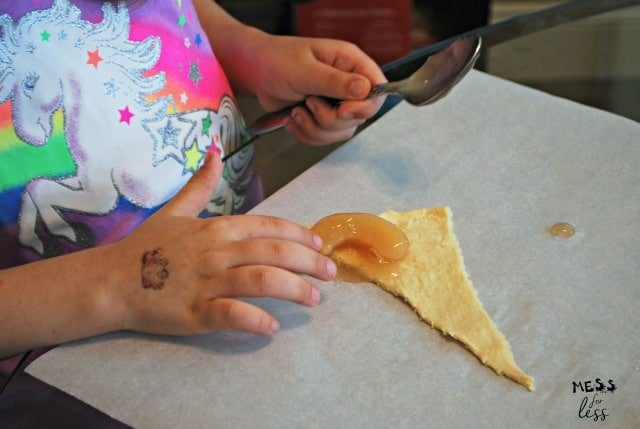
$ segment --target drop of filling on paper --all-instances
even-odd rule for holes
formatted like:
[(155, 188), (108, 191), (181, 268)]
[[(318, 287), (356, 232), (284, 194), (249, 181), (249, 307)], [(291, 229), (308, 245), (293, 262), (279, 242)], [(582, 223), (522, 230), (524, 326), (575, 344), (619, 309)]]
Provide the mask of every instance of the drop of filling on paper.
[(552, 236), (562, 238), (569, 238), (575, 234), (575, 228), (572, 224), (564, 222), (558, 222), (551, 227), (549, 231)]

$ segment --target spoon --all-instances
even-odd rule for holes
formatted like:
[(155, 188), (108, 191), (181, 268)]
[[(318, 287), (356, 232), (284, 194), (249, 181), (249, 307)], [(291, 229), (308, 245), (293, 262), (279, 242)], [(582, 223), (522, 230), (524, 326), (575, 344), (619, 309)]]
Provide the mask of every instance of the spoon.
[(421, 106), (433, 103), (446, 95), (474, 66), (480, 54), (481, 40), (480, 36), (466, 36), (456, 40), (442, 50), (428, 57), (422, 66), (406, 79), (375, 85), (367, 98), (371, 98), (385, 94), (397, 94), (412, 105)]
[[(429, 56), (424, 64), (410, 76), (402, 80), (375, 85), (371, 90), (367, 98), (369, 99), (387, 94), (397, 94), (412, 105), (421, 106), (433, 103), (446, 95), (474, 66), (480, 54), (481, 40), (479, 36), (470, 35), (457, 39), (445, 48)], [(300, 105), (304, 105), (304, 101), (276, 111), (268, 113), (258, 118), (243, 130), (242, 141), (239, 147), (223, 156), (222, 161), (224, 161), (254, 141), (258, 137), (277, 130), (283, 127), (293, 108)], [(340, 101), (328, 100), (333, 103), (340, 103)]]

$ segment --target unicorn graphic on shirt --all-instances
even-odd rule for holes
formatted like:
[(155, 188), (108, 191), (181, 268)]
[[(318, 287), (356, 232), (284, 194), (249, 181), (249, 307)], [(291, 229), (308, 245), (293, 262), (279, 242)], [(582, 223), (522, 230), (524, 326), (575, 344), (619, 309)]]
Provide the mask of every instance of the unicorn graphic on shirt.
[[(120, 197), (140, 207), (153, 208), (163, 204), (177, 192), (200, 166), (208, 149), (227, 153), (240, 143), (242, 119), (232, 100), (227, 96), (221, 101), (217, 111), (204, 110), (176, 113), (171, 110), (172, 100), (169, 96), (150, 101), (152, 95), (165, 87), (165, 73), (148, 74), (160, 58), (161, 42), (158, 37), (149, 37), (140, 42), (128, 40), (130, 25), (129, 12), (123, 1), (116, 7), (108, 3), (102, 7), (103, 19), (98, 24), (83, 20), (79, 9), (67, 0), (56, 0), (51, 8), (26, 14), (15, 24), (8, 15), (0, 16), (0, 103), (11, 99), (13, 123), (16, 135), (27, 144), (35, 146), (46, 145), (52, 133), (54, 113), (62, 110), (64, 117), (64, 134), (75, 168), (73, 173), (63, 177), (35, 177), (26, 185), (22, 198), (18, 224), (20, 244), (47, 256), (52, 234), (81, 245), (92, 245), (91, 238), (83, 227), (65, 220), (64, 210), (92, 215), (109, 214), (116, 206)], [(243, 166), (229, 163), (220, 187), (222, 193), (233, 194), (234, 182), (243, 174)], [(232, 204), (239, 205), (240, 195), (231, 195)], [(220, 208), (212, 201), (208, 211), (214, 212)], [(230, 203), (218, 200), (218, 206)], [(37, 228), (40, 221), (45, 228)]]

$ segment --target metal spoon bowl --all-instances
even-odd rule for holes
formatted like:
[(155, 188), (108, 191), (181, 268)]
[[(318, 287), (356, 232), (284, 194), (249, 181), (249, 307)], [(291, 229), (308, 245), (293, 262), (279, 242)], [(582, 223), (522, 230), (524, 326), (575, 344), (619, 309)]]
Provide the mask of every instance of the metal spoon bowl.
[[(398, 81), (380, 84), (373, 87), (367, 98), (376, 97), (387, 94), (398, 94), (412, 105), (421, 106), (432, 103), (445, 96), (474, 66), (480, 54), (481, 44), (481, 37), (471, 35), (459, 38), (443, 49), (429, 56), (423, 65), (408, 78)], [(277, 130), (283, 127), (293, 108), (304, 104), (304, 101), (274, 112), (268, 113), (258, 118), (244, 129), (242, 141), (238, 148), (224, 155), (222, 159), (224, 161), (251, 143), (260, 136)]]
[(454, 86), (472, 69), (480, 55), (481, 41), (480, 36), (466, 36), (456, 40), (442, 50), (428, 57), (424, 64), (409, 77), (399, 81), (385, 83), (374, 86), (369, 94), (369, 98), (387, 94), (397, 94), (411, 104), (417, 106), (423, 106), (434, 102), (443, 97)]

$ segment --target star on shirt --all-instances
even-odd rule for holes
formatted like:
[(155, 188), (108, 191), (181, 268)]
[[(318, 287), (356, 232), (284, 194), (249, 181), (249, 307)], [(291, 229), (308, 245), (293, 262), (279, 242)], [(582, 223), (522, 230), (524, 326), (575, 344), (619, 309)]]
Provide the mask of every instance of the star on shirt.
[(178, 20), (178, 24), (180, 27), (184, 27), (186, 25), (187, 21), (186, 17), (184, 15), (180, 15), (179, 19)]
[(208, 115), (203, 119), (202, 120), (202, 135), (205, 135), (210, 136), (210, 130), (212, 123), (212, 121), (210, 115)]
[(200, 33), (197, 33), (194, 41), (199, 48), (203, 41), (202, 37)]
[(50, 41), (50, 36), (52, 35), (45, 30), (41, 33), (40, 32), (41, 41), (45, 41), (46, 42)]
[(200, 151), (197, 144), (197, 140), (194, 140), (192, 146), (184, 150), (185, 163), (184, 168), (185, 173), (186, 171), (196, 172), (204, 157), (204, 153)]
[(197, 125), (197, 121), (188, 117), (189, 115), (179, 114), (170, 116), (162, 115), (157, 115), (154, 117), (141, 120), (142, 126), (150, 135), (153, 142), (153, 146), (152, 165), (157, 166), (170, 159), (173, 159), (181, 165), (185, 164), (185, 147), (188, 141), (192, 141), (195, 130)]
[(162, 147), (165, 148), (168, 146), (179, 148), (179, 143), (178, 138), (181, 132), (180, 128), (176, 127), (172, 124), (171, 119), (169, 119), (164, 127), (159, 128), (158, 131), (162, 139)]
[(119, 115), (120, 113), (120, 118), (119, 122), (124, 122), (130, 125), (132, 117), (135, 116), (129, 109), (129, 108), (128, 104), (124, 109), (118, 109)]
[(202, 76), (200, 72), (198, 63), (192, 62), (190, 64), (189, 78), (193, 81), (193, 83), (197, 85), (202, 78)]
[(88, 57), (87, 64), (93, 65), (97, 70), (98, 66), (98, 65), (103, 59), (99, 54), (99, 49), (97, 49), (93, 51), (87, 51)]
[(184, 92), (180, 94), (180, 102), (184, 105), (186, 105), (188, 101), (188, 95)]
[(184, 39), (184, 45), (186, 48), (190, 48), (191, 44), (190, 38), (186, 37)]

